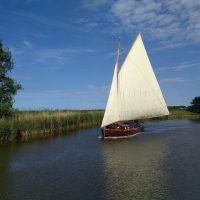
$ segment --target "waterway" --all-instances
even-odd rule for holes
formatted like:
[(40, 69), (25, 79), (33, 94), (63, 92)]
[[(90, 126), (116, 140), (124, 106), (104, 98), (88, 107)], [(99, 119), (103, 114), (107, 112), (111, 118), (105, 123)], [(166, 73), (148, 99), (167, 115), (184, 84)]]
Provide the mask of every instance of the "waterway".
[(98, 137), (101, 133), (99, 127), (87, 128), (40, 138), (37, 137), (23, 141), (13, 142), (0, 144), (0, 199), (5, 200), (49, 200), (53, 199), (66, 200), (87, 200), (91, 199), (100, 200), (119, 200), (124, 199), (129, 200), (143, 200), (147, 199), (160, 200), (200, 200), (200, 120), (164, 120), (166, 121), (148, 122), (144, 122), (145, 132), (130, 138), (118, 139), (102, 139)]

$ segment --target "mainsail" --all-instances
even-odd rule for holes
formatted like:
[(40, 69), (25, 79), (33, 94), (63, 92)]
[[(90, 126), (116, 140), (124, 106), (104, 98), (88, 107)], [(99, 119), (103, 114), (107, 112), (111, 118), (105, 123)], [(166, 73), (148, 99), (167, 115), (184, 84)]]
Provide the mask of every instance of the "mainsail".
[(144, 46), (140, 33), (139, 33), (137, 37), (129, 51), (121, 67), (119, 72), (117, 74), (118, 58), (116, 62), (109, 96), (105, 112), (101, 127), (104, 127), (115, 122), (119, 121), (149, 118), (163, 116), (169, 114), (166, 104), (159, 86), (158, 82), (154, 73), (150, 62)]

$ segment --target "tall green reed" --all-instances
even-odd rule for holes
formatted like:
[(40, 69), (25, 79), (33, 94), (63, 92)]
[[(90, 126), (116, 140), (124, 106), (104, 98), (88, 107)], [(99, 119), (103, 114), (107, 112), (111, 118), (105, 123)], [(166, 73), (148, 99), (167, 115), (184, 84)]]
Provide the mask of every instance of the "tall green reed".
[(4, 119), (0, 119), (0, 140), (4, 140), (10, 137), (18, 137), (24, 135), (30, 135), (34, 133), (44, 133), (52, 131), (57, 131), (67, 129), (78, 126), (84, 126), (95, 123), (100, 123), (102, 120), (104, 112), (103, 110), (49, 110), (43, 109), (38, 111), (32, 110), (18, 111), (20, 110), (14, 110), (12, 118)]

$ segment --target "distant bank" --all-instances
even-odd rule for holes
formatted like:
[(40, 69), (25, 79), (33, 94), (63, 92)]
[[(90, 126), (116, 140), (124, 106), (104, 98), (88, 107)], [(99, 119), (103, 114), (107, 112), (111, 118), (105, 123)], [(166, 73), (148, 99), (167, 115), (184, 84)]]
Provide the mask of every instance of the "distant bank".
[[(104, 113), (104, 110), (41, 110), (37, 111), (32, 110), (28, 111), (15, 111), (12, 117), (8, 119), (0, 119), (0, 141), (6, 141), (14, 139), (25, 136), (37, 134), (44, 135), (47, 133), (53, 133), (56, 131), (61, 131), (78, 127), (82, 127), (90, 125), (97, 124), (101, 125)], [(182, 110), (171, 110), (170, 115), (165, 117), (157, 118), (158, 120), (163, 119), (196, 118), (200, 118), (200, 115), (188, 111)], [(145, 119), (141, 121), (146, 121)]]

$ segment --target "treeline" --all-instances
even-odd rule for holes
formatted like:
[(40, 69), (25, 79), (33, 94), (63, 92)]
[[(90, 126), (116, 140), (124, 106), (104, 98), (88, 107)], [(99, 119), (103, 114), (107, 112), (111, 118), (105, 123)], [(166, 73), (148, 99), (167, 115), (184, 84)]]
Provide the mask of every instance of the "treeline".
[(169, 111), (174, 110), (187, 110), (187, 106), (168, 106), (168, 109)]
[(200, 114), (200, 96), (198, 96), (194, 98), (190, 103), (192, 105), (186, 106), (168, 106), (168, 110), (170, 111), (175, 110), (182, 110), (189, 111), (195, 113)]

